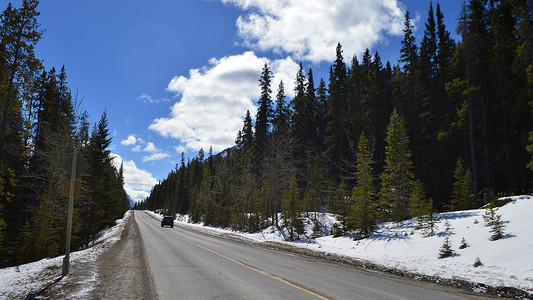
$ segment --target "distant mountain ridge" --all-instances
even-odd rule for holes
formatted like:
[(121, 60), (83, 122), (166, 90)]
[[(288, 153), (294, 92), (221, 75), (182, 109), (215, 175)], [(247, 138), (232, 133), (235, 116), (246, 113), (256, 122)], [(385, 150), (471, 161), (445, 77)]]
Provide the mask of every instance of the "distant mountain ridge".
[(131, 196), (127, 195), (127, 197), (129, 201), (129, 207), (132, 208), (134, 207), (136, 203)]

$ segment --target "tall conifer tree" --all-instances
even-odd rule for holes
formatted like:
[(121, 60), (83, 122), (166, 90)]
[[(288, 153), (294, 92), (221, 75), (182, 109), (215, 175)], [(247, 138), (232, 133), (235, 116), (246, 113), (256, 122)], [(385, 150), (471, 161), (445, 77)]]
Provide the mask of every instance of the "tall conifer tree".
[(408, 201), (412, 188), (414, 175), (412, 169), (411, 155), (408, 144), (409, 140), (407, 133), (404, 119), (394, 110), (391, 116), (387, 130), (385, 160), (385, 164), (384, 171), (381, 175), (380, 205), (381, 209), (390, 210), (393, 221), (399, 222), (408, 218)]
[(334, 177), (338, 178), (340, 174), (339, 170), (342, 168), (343, 160), (347, 157), (348, 149), (348, 141), (345, 120), (345, 116), (347, 105), (348, 96), (347, 91), (347, 80), (348, 76), (342, 53), (342, 47), (339, 42), (336, 49), (336, 59), (330, 71), (330, 76), (328, 103), (326, 118), (327, 120), (325, 143), (325, 154), (331, 166), (330, 171)]
[(259, 81), (261, 90), (261, 95), (258, 101), (258, 108), (256, 117), (254, 147), (252, 154), (252, 163), (259, 173), (264, 166), (264, 159), (268, 154), (270, 145), (269, 142), (270, 129), (273, 111), (272, 106), (271, 91), (272, 93), (271, 86), (272, 74), (269, 66), (265, 63), (262, 72), (261, 77)]
[(355, 230), (363, 237), (371, 236), (375, 227), (376, 219), (374, 204), (373, 199), (375, 191), (373, 180), (372, 155), (370, 148), (368, 139), (363, 131), (360, 136), (357, 148), (356, 176), (357, 182), (353, 192), (354, 203), (352, 207), (351, 221)]

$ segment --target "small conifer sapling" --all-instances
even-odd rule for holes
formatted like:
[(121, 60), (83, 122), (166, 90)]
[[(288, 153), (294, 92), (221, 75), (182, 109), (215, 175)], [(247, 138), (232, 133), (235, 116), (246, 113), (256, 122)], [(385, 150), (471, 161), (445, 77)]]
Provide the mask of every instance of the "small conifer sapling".
[(454, 252), (451, 246), (451, 243), (448, 237), (446, 237), (443, 244), (440, 249), (439, 255), (439, 259), (449, 257), (454, 255)]
[(463, 237), (461, 241), (461, 243), (459, 247), (459, 249), (464, 249), (468, 247), (468, 243), (467, 245), (465, 238)]
[(483, 265), (481, 262), (479, 257), (478, 256), (475, 260), (474, 264), (473, 265), (474, 267), (478, 267)]

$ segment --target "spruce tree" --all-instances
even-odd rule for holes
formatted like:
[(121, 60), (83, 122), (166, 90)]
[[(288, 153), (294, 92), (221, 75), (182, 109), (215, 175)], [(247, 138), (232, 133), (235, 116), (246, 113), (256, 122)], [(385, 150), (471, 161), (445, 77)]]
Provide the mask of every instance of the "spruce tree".
[(471, 175), (470, 170), (466, 169), (464, 165), (463, 161), (459, 156), (454, 174), (455, 183), (454, 181), (453, 185), (452, 196), (450, 208), (452, 210), (464, 210), (476, 208), (477, 205), (479, 204), (477, 200), (476, 194), (473, 188), (473, 184)]
[(464, 237), (463, 237), (461, 241), (461, 243), (459, 247), (459, 249), (464, 249), (468, 247), (468, 245)]
[(88, 169), (82, 178), (83, 182), (83, 192), (87, 195), (88, 201), (87, 205), (83, 209), (82, 213), (84, 228), (84, 236), (88, 237), (106, 226), (110, 225), (124, 214), (128, 208), (127, 204), (128, 200), (122, 190), (122, 186), (119, 187), (119, 181), (117, 181), (118, 173), (112, 162), (113, 158), (109, 149), (111, 142), (110, 132), (108, 126), (107, 113), (104, 111), (99, 122), (95, 126), (91, 135), (90, 142), (84, 152), (84, 156), (88, 164)]
[(1, 43), (0, 60), (2, 64), (0, 83), (3, 88), (0, 91), (0, 100), (2, 104), (0, 123), (0, 158), (3, 160), (6, 154), (12, 152), (12, 149), (5, 149), (12, 146), (8, 143), (8, 135), (15, 134), (20, 134), (20, 132), (13, 132), (13, 128), (7, 128), (12, 121), (21, 122), (15, 118), (21, 118), (23, 105), (21, 101), (17, 96), (25, 88), (30, 88), (24, 85), (32, 82), (31, 80), (41, 63), (34, 56), (34, 47), (40, 39), (42, 35), (40, 25), (37, 21), (37, 17), (40, 13), (36, 10), (38, 5), (38, 0), (23, 0), (21, 9), (13, 8), (10, 3), (2, 14), (1, 18), (2, 38)]
[(261, 95), (258, 101), (258, 107), (255, 124), (255, 133), (254, 146), (252, 154), (252, 163), (256, 171), (256, 175), (260, 175), (262, 168), (264, 168), (264, 161), (270, 149), (269, 141), (270, 129), (273, 111), (272, 109), (271, 88), (271, 81), (273, 76), (271, 73), (270, 67), (265, 63), (259, 82), (261, 90)]
[(483, 216), (482, 216), (486, 224), (486, 226), (490, 227), (491, 236), (491, 240), (495, 241), (500, 239), (504, 237), (504, 232), (505, 224), (501, 220), (501, 215), (497, 213), (498, 209), (492, 201), (487, 207)]
[(415, 70), (418, 59), (418, 48), (416, 44), (416, 40), (413, 32), (414, 26), (411, 18), (408, 11), (406, 11), (404, 17), (404, 27), (403, 31), (404, 35), (403, 39), (401, 43), (402, 46), (400, 50), (400, 62), (404, 63), (403, 68), (404, 72), (409, 76), (415, 76)]
[(293, 174), (290, 181), (289, 189), (287, 194), (283, 199), (281, 208), (283, 223), (284, 227), (288, 230), (289, 234), (289, 240), (294, 241), (292, 240), (298, 239), (300, 235), (304, 233), (304, 225), (303, 220), (301, 216), (302, 209), (301, 202), (301, 196), (300, 194), (296, 176), (297, 175)]
[(43, 34), (37, 19), (39, 13), (36, 9), (38, 5), (38, 0), (24, 0), (19, 8), (14, 8), (10, 2), (0, 16), (0, 236), (5, 236), (0, 245), (0, 266), (13, 263), (19, 237), (23, 225), (33, 214), (29, 208), (30, 204), (35, 207), (29, 191), (24, 192), (28, 159), (31, 152), (30, 138), (34, 119), (36, 102), (31, 94), (34, 87), (39, 80), (38, 76), (41, 63), (34, 55), (34, 49)]
[(440, 259), (453, 256), (454, 254), (454, 252), (451, 246), (451, 242), (450, 242), (448, 237), (446, 237), (440, 249), (439, 254), (439, 259)]
[(429, 237), (434, 236), (438, 227), (436, 224), (440, 222), (438, 214), (435, 210), (433, 206), (433, 200), (430, 198), (425, 204), (424, 210), (425, 212), (424, 214), (421, 218), (420, 226), (426, 236)]
[(301, 64), (296, 76), (294, 92), (296, 96), (292, 99), (291, 104), (293, 112), (292, 117), (292, 128), (297, 147), (295, 154), (297, 155), (296, 160), (303, 161), (307, 146), (307, 140), (309, 135), (308, 128), (309, 121), (312, 117), (308, 108), (307, 100), (305, 91), (306, 83), (305, 75)]
[(437, 65), (437, 76), (438, 86), (444, 89), (445, 82), (449, 81), (452, 75), (451, 73), (452, 61), (455, 48), (455, 43), (450, 37), (450, 32), (446, 28), (444, 21), (444, 16), (440, 8), (439, 2), (436, 6), (436, 15), (437, 37), (438, 40), (437, 45), (437, 53), (435, 58)]
[(375, 190), (373, 182), (372, 165), (372, 154), (366, 134), (363, 132), (360, 136), (358, 146), (356, 169), (355, 175), (357, 182), (353, 192), (354, 203), (351, 214), (351, 223), (353, 223), (353, 228), (363, 237), (368, 237), (372, 235), (375, 226), (376, 220), (374, 205), (373, 200)]
[(273, 135), (279, 137), (286, 137), (289, 132), (290, 122), (289, 124), (290, 113), (289, 108), (286, 102), (286, 98), (284, 86), (283, 81), (280, 81), (277, 92), (275, 102), (275, 108), (273, 114), (273, 121), (272, 119), (273, 127)]
[(325, 155), (330, 163), (331, 167), (329, 170), (332, 176), (337, 179), (343, 166), (343, 159), (346, 159), (348, 151), (348, 139), (346, 131), (346, 120), (345, 115), (347, 107), (348, 96), (347, 91), (347, 77), (348, 79), (347, 69), (342, 54), (342, 47), (339, 42), (336, 49), (336, 59), (330, 71), (329, 90), (329, 94), (327, 102), (327, 112), (325, 117), (327, 121), (326, 130), (326, 135), (324, 140), (325, 146)]
[(410, 196), (408, 212), (411, 217), (417, 217), (417, 227), (422, 229), (423, 225), (424, 217), (427, 213), (427, 202), (425, 196), (423, 185), (420, 180), (414, 182), (412, 191)]
[(351, 209), (353, 205), (353, 197), (351, 197), (349, 191), (348, 186), (344, 180), (342, 180), (335, 191), (331, 198), (335, 202), (331, 205), (335, 209), (333, 210), (338, 216), (337, 220), (340, 219), (340, 223), (339, 232), (333, 234), (339, 236), (347, 233), (349, 229), (350, 225), (349, 223), (350, 219), (349, 217)]
[(386, 146), (384, 171), (381, 175), (380, 204), (380, 208), (382, 211), (382, 217), (386, 217), (385, 213), (390, 209), (393, 221), (398, 222), (405, 220), (408, 216), (408, 201), (413, 185), (413, 178), (411, 156), (408, 146), (409, 140), (407, 136), (404, 120), (395, 110), (391, 115), (390, 122), (387, 128)]
[(315, 117), (314, 122), (317, 127), (317, 152), (322, 153), (325, 151), (325, 146), (324, 146), (326, 134), (326, 130), (327, 122), (325, 117), (327, 110), (327, 100), (328, 96), (325, 81), (321, 77), (319, 85), (316, 91), (317, 108)]
[(311, 173), (309, 184), (308, 183), (309, 188), (306, 192), (305, 198), (306, 210), (310, 212), (315, 212), (315, 220), (316, 218), (316, 212), (322, 211), (322, 207), (326, 204), (327, 194), (327, 182), (325, 164), (323, 157), (317, 153), (314, 158)]

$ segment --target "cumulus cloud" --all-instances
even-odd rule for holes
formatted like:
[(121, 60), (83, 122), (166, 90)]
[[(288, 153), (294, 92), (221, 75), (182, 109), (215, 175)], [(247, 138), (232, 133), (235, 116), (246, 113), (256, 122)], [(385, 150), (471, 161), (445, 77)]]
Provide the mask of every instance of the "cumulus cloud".
[[(153, 142), (147, 142), (146, 145), (142, 151), (145, 152), (150, 152), (151, 154), (152, 155), (144, 156), (143, 158), (143, 162), (145, 162), (159, 160), (166, 158), (171, 156), (169, 154), (162, 151), (161, 149), (157, 148)], [(139, 146), (141, 145), (136, 145), (140, 147), (136, 147), (131, 150), (133, 151), (140, 152), (141, 147)]]
[(209, 65), (200, 69), (193, 69), (189, 71), (189, 76), (176, 76), (169, 82), (167, 90), (177, 93), (182, 98), (171, 107), (170, 117), (156, 118), (149, 127), (163, 136), (179, 139), (186, 148), (194, 150), (207, 149), (212, 146), (214, 151), (220, 151), (234, 144), (237, 132), (241, 129), (244, 116), (248, 109), (254, 116), (256, 109), (253, 100), (259, 98), (260, 90), (258, 81), (265, 62), (270, 65), (274, 75), (272, 86), (275, 94), (279, 80), (284, 80), (285, 90), (289, 96), (293, 96), (293, 83), (299, 66), (289, 57), (282, 60), (271, 61), (266, 58), (258, 58), (253, 51), (237, 55), (227, 56), (219, 59), (213, 58), (209, 60)]
[(219, 0), (224, 3), (233, 5), (242, 9), (246, 12), (237, 19), (236, 24), (244, 45), (261, 50), (270, 50), (280, 53), (288, 53), (299, 59), (317, 62), (334, 60), (335, 56), (335, 48), (338, 42), (342, 43), (343, 48), (348, 55), (358, 54), (378, 43), (383, 41), (386, 34), (395, 35), (402, 35), (404, 9), (398, 0), (309, 0), (305, 1), (297, 0)]
[(159, 160), (169, 157), (170, 157), (170, 155), (166, 153), (162, 152), (155, 152), (157, 153), (152, 153), (152, 154), (148, 156), (144, 156), (143, 158), (143, 162), (145, 162)]
[(134, 161), (123, 160), (121, 156), (113, 153), (112, 155), (114, 158), (113, 163), (117, 169), (120, 168), (121, 163), (123, 163), (124, 179), (125, 185), (124, 187), (128, 195), (137, 202), (143, 200), (148, 196), (151, 189), (157, 182), (156, 178), (153, 177), (151, 173), (145, 170), (139, 169), (136, 165)]
[(143, 150), (143, 151), (148, 152), (155, 152), (160, 150), (157, 148), (153, 142), (148, 142), (146, 146)]
[(133, 145), (137, 143), (137, 138), (135, 136), (131, 135), (129, 135), (127, 139), (121, 141), (121, 145), (130, 146), (128, 145)]
[(121, 141), (121, 145), (130, 146), (135, 145), (130, 150), (133, 152), (148, 152), (152, 154), (143, 157), (143, 162), (160, 160), (171, 156), (167, 153), (163, 152), (161, 149), (157, 148), (153, 142), (146, 142), (142, 139), (134, 136), (135, 135), (129, 135), (127, 139)]

